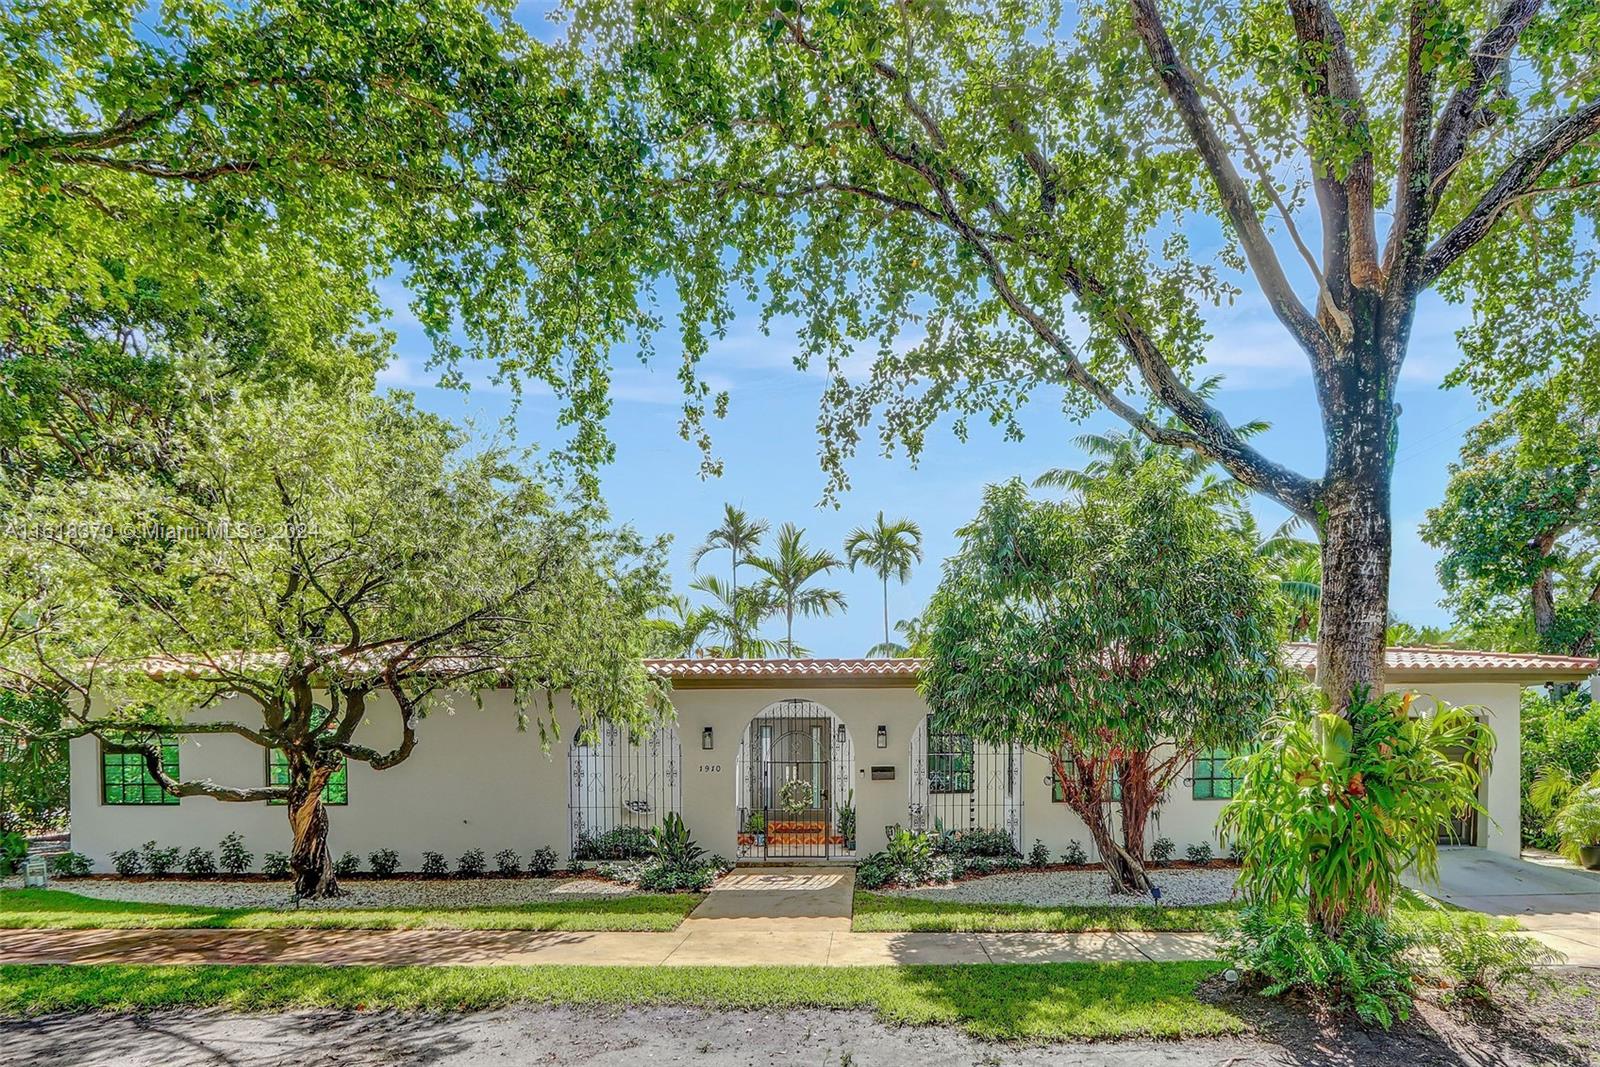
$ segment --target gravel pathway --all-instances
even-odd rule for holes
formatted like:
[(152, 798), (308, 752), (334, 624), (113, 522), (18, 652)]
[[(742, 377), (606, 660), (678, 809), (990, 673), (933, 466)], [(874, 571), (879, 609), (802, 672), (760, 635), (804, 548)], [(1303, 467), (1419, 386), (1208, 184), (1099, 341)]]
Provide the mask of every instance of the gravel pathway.
[[(1113, 897), (1105, 874), (1098, 871), (1022, 871), (1001, 873), (940, 886), (885, 890), (888, 894), (964, 903), (1014, 903), (1044, 906), (1124, 904), (1148, 902), (1146, 898)], [(1230, 868), (1151, 870), (1152, 881), (1161, 891), (1163, 905), (1193, 905), (1225, 902), (1232, 899), (1237, 870)]]
[[(325, 908), (449, 908), (514, 905), (633, 894), (635, 889), (591, 878), (556, 878), (552, 879), (474, 879), (428, 881), (406, 880), (346, 880), (341, 883), (345, 895), (316, 904)], [(219, 907), (286, 909), (295, 906), (287, 882), (209, 881), (205, 882), (85, 880), (52, 881), (50, 887), (98, 899)]]

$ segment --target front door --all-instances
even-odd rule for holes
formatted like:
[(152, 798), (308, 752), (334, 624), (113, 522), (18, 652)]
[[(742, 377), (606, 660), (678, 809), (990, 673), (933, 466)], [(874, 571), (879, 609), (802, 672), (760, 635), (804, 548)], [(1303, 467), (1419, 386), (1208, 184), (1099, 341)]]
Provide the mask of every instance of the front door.
[[(1477, 812), (1469, 806), (1451, 818), (1441, 826), (1438, 839), (1439, 844), (1473, 846), (1478, 845), (1477, 832)], [(1464, 762), (1470, 758), (1465, 749), (1449, 749), (1448, 754), (1453, 761)]]
[(794, 701), (776, 707), (751, 722), (750, 798), (752, 810), (760, 813), (763, 830), (757, 852), (767, 859), (827, 858), (834, 833), (832, 791), (833, 722), (808, 702)]

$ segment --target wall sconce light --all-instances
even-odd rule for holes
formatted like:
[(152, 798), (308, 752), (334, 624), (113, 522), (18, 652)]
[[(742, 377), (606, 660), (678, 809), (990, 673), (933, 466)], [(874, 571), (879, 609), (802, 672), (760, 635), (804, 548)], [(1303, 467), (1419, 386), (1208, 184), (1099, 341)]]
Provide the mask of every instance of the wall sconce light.
[(880, 749), (887, 749), (888, 741), (888, 737), (886, 725), (881, 724), (877, 726), (876, 735), (876, 747)]
[(837, 728), (837, 743), (842, 747), (847, 741), (847, 732), (844, 724), (840, 723)]
[(712, 750), (714, 746), (713, 735), (713, 727), (708, 725), (703, 728), (702, 733), (702, 750)]

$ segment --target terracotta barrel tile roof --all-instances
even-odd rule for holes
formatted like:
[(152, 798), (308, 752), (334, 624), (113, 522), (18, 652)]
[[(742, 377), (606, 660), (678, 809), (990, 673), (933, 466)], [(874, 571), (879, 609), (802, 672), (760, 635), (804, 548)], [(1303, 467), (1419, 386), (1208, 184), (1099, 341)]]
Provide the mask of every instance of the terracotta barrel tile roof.
[[(654, 659), (645, 661), (649, 671), (675, 681), (791, 680), (841, 683), (858, 682), (913, 682), (921, 668), (921, 659), (818, 658), (814, 659)], [(1516, 677), (1566, 679), (1581, 678), (1600, 670), (1600, 662), (1591, 658), (1530, 653), (1510, 653), (1434, 647), (1393, 646), (1387, 650), (1387, 669), (1399, 675), (1413, 674)], [(1309, 673), (1315, 673), (1316, 646), (1308, 642), (1294, 642), (1285, 645), (1285, 662)]]

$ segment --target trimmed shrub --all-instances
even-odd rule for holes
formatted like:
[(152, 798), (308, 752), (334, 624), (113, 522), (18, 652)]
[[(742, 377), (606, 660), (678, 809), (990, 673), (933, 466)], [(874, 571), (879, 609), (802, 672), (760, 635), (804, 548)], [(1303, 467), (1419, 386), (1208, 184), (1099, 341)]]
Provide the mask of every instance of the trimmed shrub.
[(254, 863), (254, 855), (245, 848), (242, 836), (236, 832), (231, 832), (225, 836), (219, 844), (219, 867), (228, 874), (237, 876), (248, 872)]
[(495, 854), (494, 860), (497, 872), (501, 875), (507, 877), (515, 876), (520, 873), (521, 867), (520, 855), (513, 849), (503, 849)]
[(268, 852), (263, 855), (262, 871), (265, 876), (272, 879), (281, 879), (289, 876), (290, 868), (289, 856), (285, 853), (279, 852)]
[(1086, 865), (1088, 861), (1087, 855), (1081, 844), (1076, 840), (1071, 840), (1062, 854), (1062, 862), (1067, 865), (1074, 866)]
[(626, 826), (614, 828), (597, 835), (580, 834), (573, 849), (572, 858), (584, 860), (607, 860), (640, 859), (650, 856), (652, 848), (652, 831), (639, 827)]
[(423, 851), (423, 860), (419, 872), (423, 875), (433, 877), (442, 877), (448, 873), (448, 865), (442, 854), (432, 851)]
[(217, 863), (213, 851), (197, 847), (190, 848), (183, 858), (182, 865), (185, 873), (193, 877), (213, 877), (217, 872)]
[(1210, 845), (1205, 842), (1197, 842), (1187, 846), (1185, 855), (1189, 862), (1196, 865), (1206, 865), (1213, 861), (1213, 852)]
[(358, 873), (360, 868), (360, 859), (354, 852), (346, 850), (334, 863), (334, 872), (337, 877), (346, 877)]
[(48, 858), (47, 865), (52, 875), (66, 878), (85, 877), (90, 873), (94, 863), (88, 856), (72, 851), (68, 851)]
[(1021, 857), (1021, 853), (1014, 844), (1009, 833), (1001, 829), (985, 828), (976, 828), (962, 831), (946, 831), (933, 836), (935, 851), (954, 857)]
[(1171, 861), (1176, 851), (1176, 845), (1171, 839), (1163, 836), (1156, 839), (1151, 848), (1150, 853), (1152, 861), (1158, 865), (1165, 865)]
[(394, 849), (380, 849), (369, 854), (368, 861), (369, 867), (373, 875), (380, 878), (389, 878), (399, 869), (399, 855)]
[(119, 876), (128, 877), (140, 874), (144, 868), (140, 851), (136, 849), (113, 851), (110, 855), (114, 869)]
[(1029, 854), (1029, 865), (1035, 868), (1043, 868), (1049, 865), (1050, 857), (1050, 851), (1041, 840), (1037, 838)]
[(458, 876), (465, 878), (477, 878), (483, 875), (487, 866), (487, 862), (484, 851), (480, 849), (474, 849), (466, 852), (458, 859), (457, 868)]
[(178, 864), (181, 851), (176, 847), (160, 848), (153, 839), (145, 843), (141, 849), (142, 859), (145, 870), (152, 876), (161, 877), (170, 873)]
[(547, 846), (540, 846), (531, 853), (528, 868), (530, 874), (536, 877), (547, 877), (553, 874), (557, 866), (558, 856), (554, 849)]

